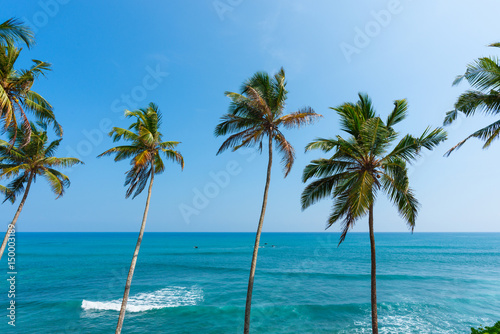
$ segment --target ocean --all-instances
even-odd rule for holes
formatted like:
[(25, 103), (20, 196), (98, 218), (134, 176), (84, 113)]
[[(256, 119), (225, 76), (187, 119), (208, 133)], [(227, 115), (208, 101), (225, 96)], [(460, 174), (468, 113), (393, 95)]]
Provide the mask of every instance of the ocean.
[[(377, 252), (379, 319), (380, 333), (470, 333), (470, 326), (491, 325), (500, 320), (500, 233), (376, 233)], [(6, 253), (0, 264), (5, 279), (0, 286), (1, 316), (0, 333), (114, 333), (126, 277), (138, 233), (17, 233), (16, 240), (14, 299), (8, 297), (11, 283)], [(132, 285), (128, 308), (122, 333), (242, 333), (244, 309), (248, 275), (255, 233), (145, 233)], [(339, 233), (262, 233), (254, 290), (251, 329), (251, 333), (370, 333), (370, 258), (368, 233), (350, 233), (342, 245), (337, 247)], [(15, 327), (8, 325), (9, 303), (15, 299)]]

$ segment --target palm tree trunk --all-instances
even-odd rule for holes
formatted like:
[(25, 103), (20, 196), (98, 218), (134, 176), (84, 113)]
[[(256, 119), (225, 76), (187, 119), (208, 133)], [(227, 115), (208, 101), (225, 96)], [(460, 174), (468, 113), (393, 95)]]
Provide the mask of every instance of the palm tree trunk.
[(269, 158), (267, 172), (267, 176), (262, 205), (260, 217), (257, 231), (256, 236), (252, 259), (250, 272), (247, 292), (245, 313), (244, 326), (244, 334), (249, 334), (250, 326), (251, 303), (253, 288), (254, 278), (257, 260), (258, 251), (263, 223), (267, 204), (268, 192), (271, 177), (272, 157), (272, 138), (273, 137), (269, 136)]
[(370, 235), (371, 255), (371, 302), (372, 324), (372, 334), (378, 334), (378, 326), (377, 305), (376, 282), (376, 262), (375, 243), (373, 223), (373, 203), (369, 209), (369, 231)]
[(14, 228), (20, 214), (27, 198), (30, 188), (32, 182), (34, 177), (34, 173), (30, 173), (30, 174), (24, 194), (20, 204), (10, 225), (9, 226), (1, 246), (0, 251), (0, 260), (3, 255), (3, 253), (6, 247), (11, 233)]
[(152, 168), (151, 173), (151, 178), (149, 186), (147, 199), (140, 231), (139, 234), (132, 260), (127, 278), (126, 284), (121, 306), (118, 322), (116, 329), (115, 334), (120, 334), (122, 329), (126, 308), (132, 280), (138, 256), (139, 251), (143, 236), (148, 213), (153, 184), (154, 176), (154, 168)]

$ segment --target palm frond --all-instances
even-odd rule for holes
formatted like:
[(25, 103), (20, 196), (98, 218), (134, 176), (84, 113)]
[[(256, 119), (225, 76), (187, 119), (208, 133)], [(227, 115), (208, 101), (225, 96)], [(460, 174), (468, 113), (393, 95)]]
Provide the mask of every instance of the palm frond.
[(221, 122), (216, 127), (214, 131), (214, 135), (218, 137), (218, 136), (222, 136), (227, 134), (236, 132), (244, 130), (250, 128), (259, 126), (260, 121), (253, 118), (244, 117), (231, 114), (226, 114), (221, 117)]
[(404, 120), (406, 118), (408, 109), (408, 104), (406, 99), (401, 99), (403, 100), (398, 100), (394, 101), (394, 109), (389, 115), (386, 122), (386, 126), (390, 128)]
[(28, 180), (29, 178), (28, 173), (23, 173), (25, 174), (20, 175), (10, 182), (7, 187), (8, 189), (8, 193), (6, 193), (6, 198), (5, 196), (4, 202), (9, 201), (14, 202), (17, 197), (20, 194), (24, 191), (24, 185)]
[(443, 125), (446, 126), (451, 124), (457, 119), (458, 115), (458, 110), (456, 109), (449, 111), (446, 114), (445, 118), (443, 122)]
[(173, 150), (167, 149), (162, 149), (162, 153), (164, 154), (166, 158), (179, 164), (180, 164), (182, 169), (184, 168), (184, 160), (182, 156), (179, 152)]
[(405, 220), (410, 228), (413, 230), (415, 225), (416, 219), (418, 212), (419, 204), (413, 193), (413, 192), (409, 186), (408, 172), (406, 167), (406, 163), (401, 159), (395, 158), (388, 161), (383, 165), (384, 171), (381, 182), (383, 188), (393, 203), (395, 203), (400, 214)]
[(143, 148), (135, 146), (128, 145), (121, 145), (123, 146), (119, 146), (109, 149), (97, 156), (98, 158), (111, 155), (116, 154), (114, 161), (116, 162), (119, 161), (133, 157), (137, 155), (141, 152)]
[(53, 169), (49, 168), (47, 168), (42, 174), (42, 175), (48, 182), (53, 193), (57, 195), (56, 199), (57, 199), (63, 195), (66, 187), (69, 187), (70, 183), (70, 182), (69, 178), (65, 175)]
[(218, 150), (217, 155), (221, 154), (221, 153), (230, 148), (234, 151), (241, 147), (247, 147), (253, 144), (257, 143), (262, 140), (263, 132), (261, 129), (255, 128), (252, 128), (245, 130), (235, 134), (226, 139)]
[(317, 149), (327, 153), (333, 149), (337, 147), (338, 147), (339, 143), (338, 141), (334, 139), (316, 138), (313, 142), (309, 143), (305, 148), (305, 152), (309, 152), (308, 151)]
[(350, 168), (354, 168), (356, 165), (349, 161), (344, 161), (336, 159), (319, 159), (315, 160), (312, 160), (311, 163), (306, 166), (303, 172), (302, 181), (305, 182), (314, 177), (319, 178), (330, 176), (339, 173), (343, 172)]
[(306, 107), (298, 111), (281, 117), (276, 121), (277, 124), (282, 125), (287, 129), (298, 128), (305, 125), (311, 124), (315, 121), (320, 117), (324, 117), (321, 115), (316, 113), (311, 107)]
[(124, 185), (128, 187), (125, 198), (129, 198), (133, 194), (133, 198), (137, 197), (144, 189), (151, 174), (152, 168), (148, 165), (139, 165), (130, 169), (126, 174), (126, 180)]
[(284, 171), (285, 177), (289, 174), (293, 165), (295, 158), (295, 151), (291, 144), (287, 141), (282, 133), (276, 130), (275, 134), (273, 138), (276, 144), (278, 151), (282, 156), (281, 163), (283, 167)]
[(52, 168), (54, 167), (65, 168), (69, 168), (76, 165), (80, 164), (84, 164), (83, 162), (76, 158), (64, 158), (48, 157), (43, 160), (44, 165)]
[[(455, 105), (455, 110), (463, 113), (467, 117), (473, 116), (477, 111), (484, 113), (486, 115), (497, 115), (500, 111), (500, 93), (493, 90), (488, 93), (484, 93), (477, 91), (470, 91), (470, 90), (460, 95)], [(446, 122), (453, 117), (453, 113), (448, 113), (451, 115), (444, 121)]]
[(308, 184), (302, 193), (301, 198), (301, 202), (302, 210), (304, 210), (317, 202), (322, 199), (327, 198), (332, 196), (332, 192), (334, 188), (338, 183), (343, 181), (347, 177), (352, 174), (349, 172), (341, 172), (330, 176), (324, 177)]
[(0, 24), (0, 44), (13, 45), (20, 40), (30, 48), (35, 44), (34, 33), (29, 27), (24, 24), (24, 22), (16, 18), (11, 18)]
[[(500, 68), (498, 59), (495, 57), (484, 57), (476, 60), (472, 63), (468, 65), (466, 73), (462, 77), (467, 80), (471, 86), (476, 88), (480, 90), (487, 90), (496, 89), (500, 88)], [(455, 84), (458, 84), (463, 78), (458, 78), (455, 80)]]
[(113, 142), (116, 142), (122, 139), (129, 141), (134, 141), (138, 140), (138, 135), (131, 131), (126, 129), (115, 127), (114, 126), (109, 134), (111, 137), (112, 135)]

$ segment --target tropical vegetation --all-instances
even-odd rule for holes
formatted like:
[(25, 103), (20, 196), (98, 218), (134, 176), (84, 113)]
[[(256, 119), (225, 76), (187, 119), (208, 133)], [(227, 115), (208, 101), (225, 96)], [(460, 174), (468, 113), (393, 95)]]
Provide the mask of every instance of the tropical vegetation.
[(30, 47), (35, 43), (33, 31), (28, 27), (20, 20), (15, 18), (11, 18), (0, 24), (0, 45), (5, 46), (9, 45), (11, 46), (16, 44), (23, 43), (27, 46)]
[(273, 142), (280, 155), (285, 177), (290, 173), (295, 157), (295, 151), (293, 147), (286, 139), (281, 129), (288, 129), (297, 128), (311, 123), (321, 116), (308, 107), (289, 114), (284, 114), (287, 96), (285, 72), (282, 67), (279, 72), (272, 76), (264, 72), (258, 72), (244, 82), (240, 93), (230, 92), (225, 93), (231, 100), (228, 113), (223, 115), (220, 123), (216, 126), (215, 135), (220, 136), (231, 134), (223, 143), (217, 153), (221, 153), (228, 149), (235, 151), (244, 147), (256, 147), (261, 153), (263, 148), (263, 141), (267, 138), (268, 154), (268, 164), (263, 199), (253, 252), (247, 291), (244, 326), (244, 333), (249, 333), (252, 294), (258, 251), (267, 203), (273, 158)]
[[(2, 191), (5, 195), (5, 199), (14, 202), (17, 196), (23, 192), (23, 195), (14, 217), (8, 228), (0, 248), (0, 259), (1, 259), (11, 233), (14, 228), (28, 196), (32, 183), (36, 182), (37, 176), (42, 177), (47, 180), (52, 191), (57, 196), (56, 199), (63, 196), (65, 189), (70, 186), (70, 181), (68, 177), (56, 169), (61, 168), (66, 168), (83, 163), (75, 158), (59, 158), (54, 156), (62, 140), (58, 139), (49, 143), (46, 124), (40, 122), (37, 127), (34, 123), (30, 123), (31, 135), (28, 142), (26, 138), (27, 134), (24, 127), (20, 126), (15, 130), (10, 128), (8, 132), (9, 142), (0, 139), (0, 178), (14, 179), (6, 187), (2, 187)], [(11, 143), (14, 143), (13, 148)]]
[(371, 298), (372, 332), (378, 334), (376, 279), (376, 261), (373, 210), (377, 194), (381, 190), (386, 193), (412, 232), (415, 226), (419, 203), (409, 185), (409, 180), (407, 164), (415, 161), (423, 148), (431, 150), (446, 139), (446, 132), (439, 128), (433, 129), (427, 128), (419, 138), (407, 134), (394, 145), (399, 136), (394, 127), (407, 117), (408, 105), (406, 100), (395, 100), (393, 109), (385, 120), (378, 116), (368, 95), (360, 94), (357, 103), (346, 103), (334, 108), (340, 118), (341, 128), (348, 136), (344, 138), (339, 135), (333, 138), (318, 138), (306, 146), (306, 151), (317, 149), (329, 154), (329, 158), (315, 159), (303, 170), (303, 182), (316, 179), (305, 187), (301, 198), (302, 208), (305, 209), (324, 198), (333, 198), (333, 208), (327, 222), (327, 228), (340, 221), (342, 232), (339, 245), (344, 241), (348, 232), (358, 220), (368, 215), (369, 232), (371, 251)]
[[(39, 94), (31, 89), (38, 77), (45, 74), (52, 67), (49, 63), (37, 60), (33, 60), (33, 65), (28, 69), (16, 69), (15, 64), (20, 54), (21, 50), (12, 45), (0, 46), (0, 119), (4, 124), (4, 129), (17, 128), (20, 124), (26, 134), (23, 138), (25, 139), (24, 145), (29, 141), (31, 131), (30, 122), (26, 112), (31, 112), (37, 119), (46, 123), (52, 123), (55, 131), (58, 135), (62, 135), (62, 128), (56, 120), (52, 106)], [(12, 140), (11, 145), (16, 139), (16, 133)]]
[[(487, 115), (498, 115), (500, 112), (500, 63), (498, 58), (494, 57), (482, 57), (467, 66), (465, 74), (457, 76), (453, 84), (457, 85), (466, 80), (473, 89), (466, 92), (460, 95), (452, 111), (448, 111), (444, 120), (444, 125), (448, 125), (454, 122), (460, 113), (468, 117), (475, 115), (477, 111)], [(498, 139), (500, 134), (500, 119), (483, 128), (476, 131), (457, 144), (447, 152), (447, 155), (459, 148), (471, 138), (477, 138), (484, 141), (483, 149), (488, 148), (494, 140)], [(489, 45), (496, 48), (500, 47), (500, 42)]]
[[(424, 149), (432, 150), (447, 138), (446, 132), (440, 128), (428, 128), (419, 136), (401, 135), (394, 128), (408, 116), (408, 103), (405, 99), (395, 101), (393, 110), (383, 120), (376, 112), (368, 95), (359, 93), (356, 103), (345, 103), (333, 109), (338, 114), (344, 137), (318, 138), (306, 146), (306, 151), (319, 150), (328, 155), (324, 158), (314, 159), (303, 169), (302, 182), (309, 182), (300, 197), (303, 211), (324, 198), (333, 198), (333, 209), (327, 221), (327, 228), (339, 222), (341, 226), (340, 246), (356, 223), (367, 215), (369, 231), (371, 260), (371, 305), (372, 333), (378, 333), (376, 257), (374, 226), (374, 205), (380, 191), (386, 194), (410, 230), (414, 229), (419, 208), (419, 203), (409, 183), (408, 165), (416, 161)], [(0, 185), (0, 192), (4, 197), (4, 202), (16, 203), (21, 196), (16, 212), (8, 227), (0, 249), (1, 258), (37, 177), (45, 179), (56, 198), (63, 196), (70, 183), (69, 177), (58, 170), (84, 163), (76, 158), (55, 156), (62, 140), (62, 126), (57, 122), (52, 105), (32, 88), (51, 68), (51, 63), (33, 59), (31, 67), (18, 69), (18, 60), (24, 47), (30, 48), (36, 44), (33, 31), (19, 19), (11, 18), (0, 24), (0, 131), (7, 136), (7, 140), (0, 140), (0, 180), (8, 180), (8, 185)], [(280, 156), (285, 179), (289, 174), (295, 161), (295, 150), (285, 137), (283, 129), (293, 129), (310, 124), (322, 116), (309, 107), (285, 115), (285, 108), (288, 94), (284, 68), (273, 75), (259, 71), (243, 83), (239, 93), (224, 92), (231, 100), (228, 112), (223, 115), (215, 129), (215, 136), (228, 136), (219, 148), (217, 155), (229, 149), (236, 151), (242, 148), (255, 147), (261, 154), (266, 145), (268, 156), (266, 180), (251, 262), (246, 298), (244, 322), (244, 333), (249, 333), (252, 297), (259, 245), (267, 206), (274, 152)], [(99, 157), (114, 156), (114, 162), (130, 160), (130, 167), (125, 176), (126, 198), (139, 196), (148, 185), (147, 196), (138, 237), (128, 273), (115, 333), (121, 333), (133, 277), (147, 220), (155, 175), (163, 173), (166, 169), (163, 159), (171, 160), (184, 168), (184, 159), (176, 149), (180, 142), (164, 141), (161, 131), (162, 115), (157, 105), (151, 103), (145, 108), (125, 112), (125, 116), (133, 121), (127, 129), (114, 127), (109, 134), (115, 142), (122, 141), (126, 143), (104, 151)], [(467, 66), (466, 72), (455, 79), (454, 85), (467, 81), (472, 88), (459, 96), (452, 110), (446, 114), (444, 125), (452, 124), (460, 114), (470, 117), (478, 113), (497, 116), (500, 112), (500, 63), (497, 57), (482, 57)], [(471, 134), (448, 151), (447, 155), (459, 148), (472, 137), (484, 141), (483, 148), (487, 148), (500, 136), (500, 119)], [(471, 328), (471, 334), (500, 333), (500, 321), (491, 327)], [(48, 128), (49, 124), (60, 139), (49, 141)], [(491, 47), (500, 48), (500, 43), (493, 43)]]
[(162, 115), (156, 104), (150, 103), (147, 108), (138, 109), (133, 111), (125, 110), (125, 117), (133, 120), (132, 124), (126, 129), (114, 127), (109, 134), (113, 139), (113, 143), (122, 140), (130, 144), (114, 147), (102, 153), (98, 157), (114, 155), (114, 162), (130, 159), (131, 168), (126, 175), (125, 187), (127, 185), (126, 198), (130, 197), (135, 198), (144, 190), (149, 179), (148, 192), (140, 230), (126, 282), (116, 332), (117, 334), (121, 333), (133, 276), (145, 228), (150, 202), (155, 174), (161, 174), (166, 170), (162, 157), (180, 164), (184, 169), (184, 161), (182, 155), (174, 149), (180, 144), (176, 141), (163, 141), (163, 136), (160, 130), (162, 119)]
[(471, 328), (471, 334), (500, 334), (500, 321), (494, 325), (490, 327), (487, 326), (483, 328), (484, 327), (475, 328)]

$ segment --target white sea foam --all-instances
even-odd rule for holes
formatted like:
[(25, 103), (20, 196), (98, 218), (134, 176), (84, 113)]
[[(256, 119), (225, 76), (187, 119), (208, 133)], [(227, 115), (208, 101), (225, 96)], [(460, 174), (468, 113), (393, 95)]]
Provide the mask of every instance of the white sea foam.
[[(203, 301), (203, 291), (197, 288), (169, 287), (149, 293), (141, 293), (129, 297), (127, 304), (127, 312), (139, 312), (170, 307), (189, 306), (197, 305), (199, 302)], [(81, 307), (85, 310), (108, 310), (119, 311), (121, 307), (121, 300), (103, 301), (105, 302), (83, 300)]]
[[(393, 304), (380, 303), (379, 306), (383, 308), (379, 312), (379, 332), (382, 334), (392, 334), (396, 333), (413, 334), (429, 333), (452, 334), (457, 333), (456, 327), (456, 323), (450, 322), (434, 312), (434, 309), (429, 306), (422, 306), (416, 303), (407, 301)], [(341, 331), (342, 334), (358, 334), (371, 333), (371, 312), (368, 306), (364, 311), (366, 321), (354, 321), (354, 327)], [(467, 328), (467, 324), (477, 322), (477, 318), (471, 317), (469, 318), (463, 318), (463, 328)], [(482, 319), (483, 324), (489, 319)]]

